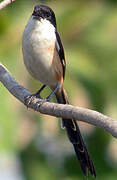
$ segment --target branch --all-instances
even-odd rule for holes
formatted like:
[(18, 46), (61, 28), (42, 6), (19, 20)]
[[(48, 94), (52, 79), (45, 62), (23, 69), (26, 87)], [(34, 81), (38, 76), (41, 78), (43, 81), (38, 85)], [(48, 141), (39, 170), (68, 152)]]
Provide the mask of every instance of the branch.
[(8, 5), (15, 1), (16, 0), (3, 0), (0, 4), (0, 10), (1, 10), (7, 6)]
[(53, 116), (71, 119), (78, 120), (94, 125), (99, 127), (102, 128), (108, 132), (113, 136), (117, 138), (117, 121), (98, 112), (84, 108), (79, 107), (75, 107), (71, 105), (66, 105), (54, 103), (47, 102), (42, 99), (34, 98), (30, 103), (27, 101), (25, 101), (26, 97), (30, 96), (31, 94), (29, 91), (22, 86), (17, 83), (16, 81), (8, 71), (1, 63), (0, 65), (0, 80), (4, 86), (8, 89), (10, 93), (18, 99), (29, 108), (33, 108), (32, 109), (41, 113)]

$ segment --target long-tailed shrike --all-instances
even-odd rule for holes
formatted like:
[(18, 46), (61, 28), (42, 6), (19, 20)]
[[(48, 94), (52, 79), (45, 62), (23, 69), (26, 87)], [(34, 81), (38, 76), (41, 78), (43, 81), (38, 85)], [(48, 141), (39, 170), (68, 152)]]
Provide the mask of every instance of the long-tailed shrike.
[[(66, 64), (65, 59), (63, 46), (58, 32), (57, 31), (56, 20), (55, 15), (52, 9), (47, 6), (43, 5), (38, 5), (34, 7), (34, 10), (25, 28), (23, 35), (22, 45), (24, 62), (25, 65), (30, 74), (36, 79), (40, 81), (43, 84), (42, 88), (35, 94), (39, 97), (40, 93), (44, 88), (46, 85), (49, 86), (52, 91), (52, 92), (48, 97), (49, 100), (53, 95), (54, 93), (56, 96), (57, 102), (63, 104), (68, 104), (68, 100), (64, 87), (64, 81)], [(66, 129), (68, 137), (70, 141), (73, 145), (77, 158), (79, 161), (82, 170), (85, 176), (88, 176), (88, 171), (90, 172), (92, 176), (96, 177), (96, 174), (93, 163), (90, 157), (85, 144), (82, 137), (78, 126), (76, 122), (72, 119), (62, 119), (62, 124), (65, 129)]]

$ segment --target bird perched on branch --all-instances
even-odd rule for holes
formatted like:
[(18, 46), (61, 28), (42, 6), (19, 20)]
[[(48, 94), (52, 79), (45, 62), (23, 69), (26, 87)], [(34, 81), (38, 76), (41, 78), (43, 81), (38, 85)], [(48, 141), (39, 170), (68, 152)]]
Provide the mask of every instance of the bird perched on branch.
[[(65, 70), (66, 66), (64, 51), (63, 47), (57, 28), (55, 15), (52, 9), (47, 6), (43, 5), (36, 5), (34, 8), (33, 12), (26, 26), (23, 34), (22, 45), (23, 54), (24, 62), (25, 65), (30, 74), (36, 79), (40, 81), (43, 85), (42, 87), (34, 96), (40, 97), (40, 94), (43, 89), (47, 86), (52, 90), (52, 93), (45, 99), (50, 100), (53, 95), (55, 94), (58, 103), (65, 104), (69, 104), (68, 100), (64, 87)], [(96, 177), (96, 174), (93, 163), (90, 157), (85, 144), (82, 137), (78, 126), (75, 120), (71, 119), (62, 119), (62, 125), (66, 130), (69, 139), (73, 146), (78, 160), (80, 164), (82, 170), (85, 176), (88, 176), (88, 171), (90, 172), (92, 176)]]

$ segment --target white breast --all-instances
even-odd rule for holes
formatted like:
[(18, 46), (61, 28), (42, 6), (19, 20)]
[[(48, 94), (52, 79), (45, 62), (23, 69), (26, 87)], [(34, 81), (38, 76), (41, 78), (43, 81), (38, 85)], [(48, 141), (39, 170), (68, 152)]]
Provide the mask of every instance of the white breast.
[[(56, 41), (55, 30), (54, 26), (47, 20), (45, 19), (41, 19), (41, 21), (34, 19), (31, 17), (28, 22), (23, 34), (22, 46), (23, 52), (24, 62), (26, 66), (28, 71), (37, 79), (39, 80), (44, 84), (51, 86), (51, 84), (55, 85), (56, 83), (56, 79), (55, 79), (52, 67), (53, 57), (54, 52), (55, 48)], [(50, 81), (51, 79), (51, 83)]]

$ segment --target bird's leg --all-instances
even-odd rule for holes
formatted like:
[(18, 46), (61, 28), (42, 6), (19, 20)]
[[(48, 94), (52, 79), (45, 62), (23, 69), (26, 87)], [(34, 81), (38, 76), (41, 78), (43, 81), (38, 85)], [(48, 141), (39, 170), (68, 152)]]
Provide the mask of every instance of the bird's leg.
[[(40, 95), (41, 91), (47, 86), (45, 85), (43, 85), (38, 92), (29, 96), (25, 98), (25, 104), (29, 104), (28, 105), (33, 101), (35, 97), (37, 98), (41, 98)], [(50, 101), (53, 96), (57, 91), (60, 87), (60, 86), (58, 83), (55, 88), (51, 93), (51, 94), (44, 99), (44, 101)]]
[(57, 91), (60, 87), (60, 86), (61, 85), (57, 84), (55, 89), (53, 90), (49, 96), (47, 96), (45, 100), (48, 101), (50, 101), (51, 100), (53, 96)]
[(25, 104), (28, 104), (29, 105), (31, 101), (34, 101), (32, 100), (36, 97), (37, 98), (41, 98), (40, 94), (42, 91), (46, 86), (47, 85), (43, 85), (37, 92), (37, 93), (32, 94), (25, 98)]
[(34, 96), (38, 98), (41, 98), (40, 94), (42, 91), (46, 86), (47, 85), (44, 85), (34, 94), (31, 95)]

